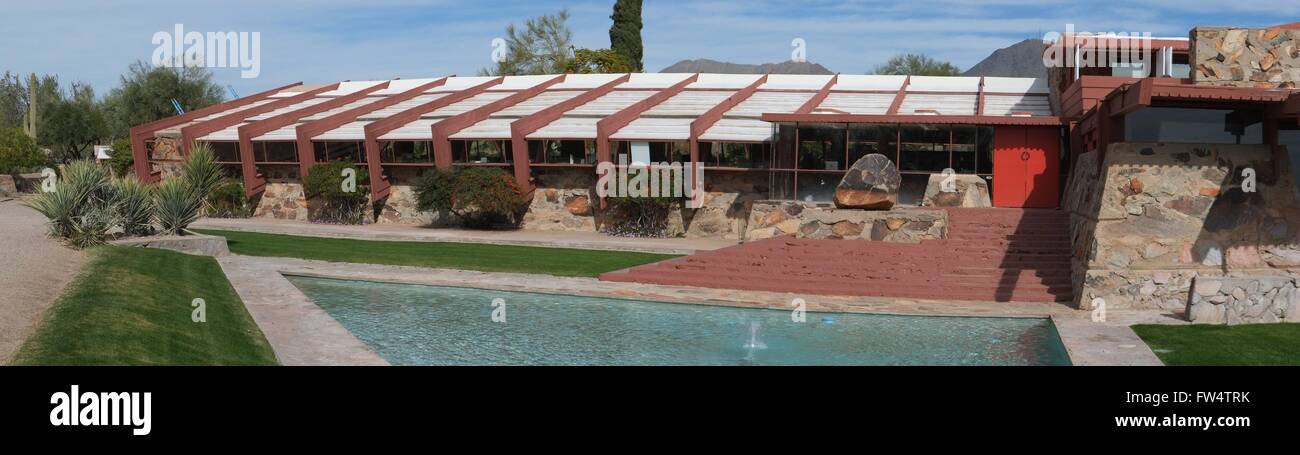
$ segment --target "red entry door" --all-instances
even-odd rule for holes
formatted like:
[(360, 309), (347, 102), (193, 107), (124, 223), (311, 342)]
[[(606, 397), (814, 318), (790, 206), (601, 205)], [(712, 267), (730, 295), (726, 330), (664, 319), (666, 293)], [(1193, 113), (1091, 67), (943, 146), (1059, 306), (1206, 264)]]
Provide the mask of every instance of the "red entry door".
[(996, 207), (1023, 208), (1056, 208), (1059, 203), (1059, 156), (1060, 142), (1059, 129), (1048, 127), (1001, 126), (996, 128), (994, 140), (992, 203)]

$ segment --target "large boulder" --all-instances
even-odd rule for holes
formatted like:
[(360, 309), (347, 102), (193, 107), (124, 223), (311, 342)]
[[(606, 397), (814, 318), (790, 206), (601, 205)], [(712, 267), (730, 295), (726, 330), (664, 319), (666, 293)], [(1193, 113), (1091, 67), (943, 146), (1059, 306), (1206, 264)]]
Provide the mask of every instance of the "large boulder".
[(868, 154), (854, 163), (836, 189), (834, 200), (837, 207), (873, 210), (888, 210), (896, 204), (901, 183), (901, 176), (895, 164), (882, 154)]
[[(982, 177), (974, 175), (954, 175), (932, 174), (929, 178), (926, 191), (921, 205), (927, 207), (971, 207), (976, 208), (991, 207), (990, 195), (987, 183)], [(950, 186), (945, 189), (944, 182), (951, 178)]]

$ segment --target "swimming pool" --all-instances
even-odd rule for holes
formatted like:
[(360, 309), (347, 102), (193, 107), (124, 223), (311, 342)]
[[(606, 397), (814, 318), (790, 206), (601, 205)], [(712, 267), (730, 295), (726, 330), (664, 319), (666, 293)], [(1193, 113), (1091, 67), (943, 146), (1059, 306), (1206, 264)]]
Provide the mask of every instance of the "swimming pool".
[(1069, 359), (1052, 322), (1048, 319), (896, 316), (890, 315), (807, 313), (804, 322), (793, 322), (790, 311), (724, 307), (418, 285), (378, 283), (292, 276), (288, 279), (362, 341), (393, 365), (1070, 365)]

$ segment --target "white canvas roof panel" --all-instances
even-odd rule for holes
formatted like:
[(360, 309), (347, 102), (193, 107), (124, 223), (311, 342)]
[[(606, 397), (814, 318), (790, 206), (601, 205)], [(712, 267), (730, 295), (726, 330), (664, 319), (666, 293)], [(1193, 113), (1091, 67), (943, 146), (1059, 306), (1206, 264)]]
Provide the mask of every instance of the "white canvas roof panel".
[(366, 114), (359, 116), (360, 119), (382, 119), (418, 106), (450, 95), (452, 93), (435, 93), (429, 94), (421, 95)]
[(537, 112), (568, 100), (580, 95), (585, 92), (574, 90), (549, 90), (523, 101), (513, 106), (508, 107), (492, 114), (493, 117), (521, 117), (533, 114)]
[(978, 95), (957, 95), (907, 94), (902, 102), (898, 113), (902, 115), (921, 114), (934, 114), (930, 112), (916, 112), (920, 110), (930, 110), (937, 111), (938, 115), (975, 115), (978, 101)]
[(239, 141), (238, 132), (238, 127), (243, 125), (241, 124), (229, 127), (223, 129), (198, 138), (199, 141)]
[(1049, 97), (1040, 95), (1020, 95), (1014, 96), (992, 95), (985, 95), (984, 115), (1005, 116), (1026, 113), (1036, 116), (1051, 116), (1052, 112)]
[(290, 125), (283, 127), (277, 129), (259, 136), (252, 138), (252, 140), (259, 141), (292, 141), (297, 140), (296, 127), (302, 123), (295, 123)]
[(496, 77), (478, 76), (471, 77), (450, 77), (443, 85), (429, 89), (426, 93), (453, 92), (467, 89), (479, 85), (483, 84), (495, 78)]
[(432, 125), (442, 120), (442, 118), (422, 118), (402, 126), (378, 137), (378, 139), (385, 140), (431, 140), (432, 136)]
[(643, 116), (649, 117), (662, 116), (698, 116), (703, 114), (736, 93), (735, 91), (708, 90), (704, 91), (693, 91), (687, 90), (673, 96), (661, 103), (644, 112)]
[(385, 97), (364, 97), (364, 98), (328, 110), (302, 117), (300, 120), (304, 122), (318, 120), (375, 102), (384, 98)]
[(827, 113), (837, 111), (851, 114), (864, 115), (882, 115), (887, 113), (897, 93), (861, 93), (853, 92), (841, 93), (831, 92), (813, 111), (822, 110)]
[(320, 141), (329, 140), (364, 140), (364, 128), (371, 121), (354, 121), (314, 137), (311, 139)]
[(978, 92), (980, 77), (949, 77), (927, 76), (912, 76), (907, 91), (962, 92), (968, 92), (973, 93)]
[(1033, 93), (1048, 94), (1050, 90), (1046, 79), (1036, 78), (1015, 78), (993, 77), (985, 77), (984, 91), (996, 93)]
[(747, 87), (757, 81), (763, 75), (753, 74), (701, 74), (694, 83), (688, 85), (686, 89), (726, 89), (739, 90)]
[(392, 95), (402, 93), (413, 89), (422, 85), (436, 81), (442, 78), (422, 78), (418, 79), (399, 79), (390, 81), (387, 88), (372, 93), (376, 95)]
[(296, 86), (290, 87), (280, 91), (270, 96), (269, 98), (282, 98), (295, 96), (311, 90), (322, 88), (330, 84), (301, 84)]
[(696, 119), (684, 117), (642, 117), (634, 121), (610, 136), (613, 139), (662, 140), (683, 141), (690, 139), (690, 125)]
[(751, 118), (723, 118), (716, 123), (700, 136), (700, 140), (713, 141), (738, 142), (764, 142), (770, 140), (771, 132), (771, 123)]
[(658, 91), (644, 90), (615, 90), (570, 111), (564, 115), (569, 116), (606, 116), (611, 115), (625, 108), (654, 95)]
[(595, 139), (597, 135), (597, 123), (603, 118), (599, 117), (564, 117), (549, 124), (526, 136), (527, 139)]
[(884, 75), (840, 75), (836, 84), (830, 89), (833, 91), (898, 91), (907, 77), (906, 76)]
[(333, 97), (349, 95), (375, 86), (387, 82), (386, 80), (381, 80), (377, 81), (353, 81), (341, 82), (337, 89), (321, 93), (317, 96), (328, 97)]
[(272, 117), (319, 104), (330, 100), (330, 98), (321, 98), (311, 98), (303, 101), (266, 112), (248, 118), (244, 121), (251, 122), (265, 120)]
[(453, 139), (509, 139), (512, 137), (511, 132), (511, 125), (517, 118), (490, 118), (464, 129), (457, 133), (450, 136)]
[(793, 113), (810, 99), (815, 96), (815, 92), (765, 92), (760, 90), (725, 113), (723, 117), (746, 117), (759, 118), (764, 113)]
[(627, 89), (664, 89), (670, 87), (679, 83), (693, 75), (684, 73), (632, 73), (628, 82), (619, 85), (618, 88)]
[(515, 91), (528, 89), (536, 86), (542, 83), (558, 77), (557, 75), (531, 75), (527, 76), (507, 76), (501, 84), (492, 87), (487, 90), (513, 90)]
[(625, 75), (623, 74), (568, 74), (563, 82), (554, 85), (548, 88), (552, 90), (585, 89), (597, 88)]
[(784, 75), (774, 74), (769, 76), (767, 82), (760, 86), (760, 90), (799, 90), (818, 91), (824, 87), (826, 83), (830, 81), (833, 75)]
[(517, 92), (498, 91), (496, 92), (485, 92), (466, 99), (435, 110), (429, 113), (422, 115), (422, 117), (447, 117), (464, 113), (510, 96)]

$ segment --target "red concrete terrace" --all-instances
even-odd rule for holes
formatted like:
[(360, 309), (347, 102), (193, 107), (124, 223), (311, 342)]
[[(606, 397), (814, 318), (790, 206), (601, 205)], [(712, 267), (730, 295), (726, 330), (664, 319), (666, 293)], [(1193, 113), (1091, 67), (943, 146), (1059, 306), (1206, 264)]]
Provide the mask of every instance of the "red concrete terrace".
[(800, 239), (788, 236), (758, 241), (601, 275), (603, 281), (627, 282), (820, 295), (841, 295), (919, 299), (1018, 302), (1063, 302), (1072, 299), (1068, 213), (1057, 210), (1031, 209), (949, 209), (949, 238), (912, 244), (850, 240)]

